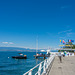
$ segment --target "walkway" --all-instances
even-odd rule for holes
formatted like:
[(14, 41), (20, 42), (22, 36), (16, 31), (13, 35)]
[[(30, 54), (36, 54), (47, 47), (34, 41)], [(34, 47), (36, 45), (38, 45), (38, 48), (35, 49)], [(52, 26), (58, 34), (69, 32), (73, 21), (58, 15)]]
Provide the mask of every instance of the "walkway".
[(75, 56), (71, 56), (69, 57), (63, 57), (62, 59), (62, 63), (60, 63), (58, 56), (57, 58), (56, 56), (54, 61), (50, 72), (49, 75), (75, 75)]

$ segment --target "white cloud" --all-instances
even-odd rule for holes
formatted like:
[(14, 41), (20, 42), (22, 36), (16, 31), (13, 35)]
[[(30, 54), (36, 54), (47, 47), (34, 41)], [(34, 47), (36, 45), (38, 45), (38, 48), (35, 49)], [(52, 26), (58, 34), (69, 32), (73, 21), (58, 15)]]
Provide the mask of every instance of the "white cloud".
[(70, 37), (73, 35), (75, 35), (75, 33), (69, 32), (71, 33), (67, 33), (67, 36)]
[(1, 42), (4, 44), (8, 44), (8, 42)]
[(15, 44), (12, 42), (1, 42), (4, 44)]
[(9, 44), (15, 44), (13, 42), (9, 42)]
[(58, 32), (58, 34), (65, 33), (72, 31), (72, 29), (69, 30)]

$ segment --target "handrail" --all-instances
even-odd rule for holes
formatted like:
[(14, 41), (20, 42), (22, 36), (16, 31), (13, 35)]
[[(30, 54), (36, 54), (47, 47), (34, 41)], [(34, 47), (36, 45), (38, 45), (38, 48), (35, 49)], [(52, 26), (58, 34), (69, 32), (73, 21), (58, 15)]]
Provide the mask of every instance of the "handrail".
[(31, 69), (27, 72), (22, 75), (33, 75), (32, 72), (35, 68), (39, 67), (37, 73), (36, 71), (35, 75), (41, 75), (45, 73), (47, 73), (47, 72), (53, 61), (55, 57), (55, 55), (53, 55), (51, 56), (40, 63)]

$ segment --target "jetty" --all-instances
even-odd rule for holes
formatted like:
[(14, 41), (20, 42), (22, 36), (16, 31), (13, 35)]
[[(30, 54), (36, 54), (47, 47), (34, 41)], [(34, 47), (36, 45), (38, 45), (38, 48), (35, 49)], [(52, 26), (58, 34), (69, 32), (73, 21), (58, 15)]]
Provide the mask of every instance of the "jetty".
[[(48, 59), (46, 59), (31, 69), (27, 72), (22, 75), (73, 75), (75, 74), (75, 55), (73, 56), (67, 56), (63, 57), (62, 55), (62, 62), (60, 62), (59, 57), (55, 55), (51, 55), (53, 56), (48, 57)], [(38, 68), (36, 72), (35, 71), (36, 69), (37, 68)], [(35, 74), (33, 73), (35, 72)]]
[(22, 75), (46, 75), (44, 74), (48, 75), (50, 70), (55, 57), (55, 55), (53, 55), (49, 57), (34, 67), (27, 72)]
[(52, 67), (48, 75), (75, 75), (75, 56), (70, 56), (66, 57), (62, 57), (62, 62), (61, 64), (58, 57), (55, 57), (55, 59), (53, 63)]
[(35, 58), (38, 58), (43, 57), (45, 60), (46, 57), (50, 57), (50, 55), (34, 55)]
[[(63, 46), (59, 49), (58, 50), (57, 54), (56, 52), (49, 54), (50, 56), (46, 59), (31, 69), (27, 72), (22, 75), (75, 75), (75, 45), (72, 44), (72, 42), (70, 42), (71, 40), (67, 43), (65, 43), (65, 45), (60, 45), (58, 46)], [(40, 55), (36, 52), (35, 58), (42, 57), (46, 58), (45, 57), (47, 56), (43, 55), (42, 56)], [(47, 54), (50, 53), (49, 51)], [(64, 39), (63, 42), (64, 43)], [(61, 43), (61, 40), (60, 41)]]

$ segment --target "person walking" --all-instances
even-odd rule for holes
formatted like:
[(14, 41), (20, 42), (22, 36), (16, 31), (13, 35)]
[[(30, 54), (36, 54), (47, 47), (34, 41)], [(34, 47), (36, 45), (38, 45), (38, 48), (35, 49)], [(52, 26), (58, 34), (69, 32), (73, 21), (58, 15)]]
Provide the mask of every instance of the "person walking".
[(62, 62), (62, 55), (60, 51), (58, 55), (60, 62)]

